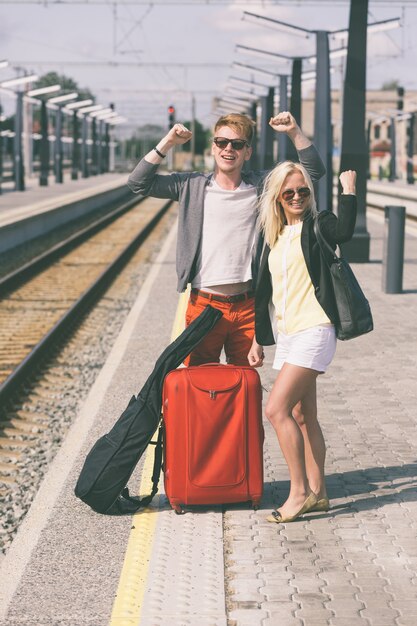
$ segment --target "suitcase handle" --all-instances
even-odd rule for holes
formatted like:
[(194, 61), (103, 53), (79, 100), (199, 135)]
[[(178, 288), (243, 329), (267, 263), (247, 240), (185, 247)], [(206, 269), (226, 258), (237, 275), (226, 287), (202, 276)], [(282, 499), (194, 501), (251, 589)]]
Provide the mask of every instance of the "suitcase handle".
[(249, 364), (244, 366), (236, 366), (232, 364), (227, 363), (227, 364), (215, 362), (209, 362), (211, 363), (206, 363), (198, 365), (197, 367), (202, 368), (211, 366), (228, 367), (240, 367), (238, 368), (246, 367), (250, 368)]
[[(240, 368), (233, 366), (227, 367), (223, 366), (213, 368), (207, 367), (207, 372), (203, 374), (203, 367), (199, 366), (185, 369), (191, 385), (200, 391), (209, 392), (210, 394), (215, 393), (229, 391), (241, 384), (243, 374)], [(212, 376), (208, 376), (210, 368), (215, 380), (212, 380)], [(218, 370), (217, 375), (214, 373)], [(228, 372), (224, 371), (228, 369)]]

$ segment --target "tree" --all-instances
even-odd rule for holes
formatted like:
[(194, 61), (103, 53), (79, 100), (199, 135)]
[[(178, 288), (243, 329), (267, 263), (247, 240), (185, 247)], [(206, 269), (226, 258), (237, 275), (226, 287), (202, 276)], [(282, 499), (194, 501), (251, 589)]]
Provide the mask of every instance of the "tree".
[(392, 91), (396, 90), (399, 85), (399, 81), (397, 79), (393, 79), (383, 83), (383, 84), (381, 89), (384, 91)]
[(40, 77), (33, 87), (34, 88), (39, 88), (57, 84), (61, 85), (61, 91), (63, 94), (75, 91), (78, 93), (78, 98), (83, 100), (86, 99), (90, 99), (95, 100), (95, 97), (88, 88), (80, 88), (76, 82), (71, 78), (64, 75), (60, 75), (55, 72), (48, 72), (48, 73)]
[[(207, 147), (210, 134), (209, 130), (204, 128), (201, 123), (197, 120), (195, 120), (195, 154), (203, 155), (205, 150)], [(183, 151), (189, 152), (191, 149), (191, 142), (188, 142), (182, 146)], [(184, 124), (187, 128), (191, 128), (191, 121), (185, 121)]]

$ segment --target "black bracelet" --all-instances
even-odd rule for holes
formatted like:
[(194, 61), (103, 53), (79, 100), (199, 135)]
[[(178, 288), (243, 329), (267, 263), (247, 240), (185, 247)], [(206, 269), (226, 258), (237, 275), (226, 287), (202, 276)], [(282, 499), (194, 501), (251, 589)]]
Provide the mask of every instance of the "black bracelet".
[(164, 158), (166, 157), (166, 155), (162, 153), (158, 150), (158, 148), (154, 147), (156, 148), (153, 148), (155, 152), (156, 152), (159, 157)]

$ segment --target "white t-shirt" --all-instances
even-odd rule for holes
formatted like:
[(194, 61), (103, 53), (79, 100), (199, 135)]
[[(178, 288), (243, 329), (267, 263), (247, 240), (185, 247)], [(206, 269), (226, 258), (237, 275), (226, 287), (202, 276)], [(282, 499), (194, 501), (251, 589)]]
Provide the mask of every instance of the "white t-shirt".
[(257, 197), (256, 187), (242, 182), (236, 190), (226, 190), (221, 188), (213, 178), (207, 186), (204, 204), (204, 211), (202, 237), (197, 259), (196, 274), (192, 282), (192, 287), (199, 288), (244, 282), (252, 279), (251, 265), (252, 253), (255, 237)]

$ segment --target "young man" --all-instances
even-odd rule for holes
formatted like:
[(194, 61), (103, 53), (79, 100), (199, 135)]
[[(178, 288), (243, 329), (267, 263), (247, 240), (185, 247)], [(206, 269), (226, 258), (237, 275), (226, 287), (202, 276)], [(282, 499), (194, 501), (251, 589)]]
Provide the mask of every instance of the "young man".
[[(208, 304), (222, 311), (223, 316), (213, 329), (189, 356), (187, 366), (218, 361), (223, 347), (228, 362), (237, 365), (247, 365), (254, 332), (254, 293), (262, 243), (256, 224), (258, 200), (268, 171), (243, 171), (243, 165), (251, 158), (254, 123), (247, 116), (233, 113), (219, 118), (215, 125), (211, 151), (215, 162), (214, 172), (208, 174), (195, 172), (176, 172), (166, 175), (158, 175), (157, 170), (169, 150), (190, 140), (192, 133), (182, 124), (175, 124), (157, 146), (141, 160), (129, 177), (128, 184), (132, 191), (143, 195), (179, 201), (179, 214), (176, 265), (178, 280), (177, 291), (184, 291), (191, 281), (191, 292), (186, 315), (187, 326)], [(317, 180), (326, 172), (322, 161), (311, 141), (305, 136), (289, 112), (281, 112), (270, 120), (269, 124), (277, 132), (287, 133), (298, 153), (300, 163), (306, 167), (313, 181)]]

